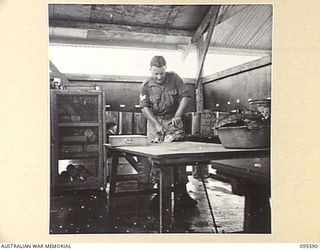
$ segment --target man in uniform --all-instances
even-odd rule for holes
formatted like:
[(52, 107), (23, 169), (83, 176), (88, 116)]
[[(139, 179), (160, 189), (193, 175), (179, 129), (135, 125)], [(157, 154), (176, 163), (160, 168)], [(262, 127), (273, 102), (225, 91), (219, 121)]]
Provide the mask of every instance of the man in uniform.
[[(165, 135), (171, 133), (173, 137), (181, 135), (183, 128), (182, 118), (185, 112), (191, 98), (189, 91), (181, 78), (174, 72), (166, 72), (166, 60), (161, 56), (154, 56), (150, 63), (150, 68), (151, 76), (145, 81), (143, 83), (140, 90), (140, 106), (143, 114), (147, 120), (147, 134), (149, 141), (160, 142), (164, 139)], [(197, 201), (191, 198), (186, 190), (186, 186), (188, 179), (185, 165), (177, 165), (174, 169), (174, 180), (175, 204), (185, 206), (197, 206)], [(145, 171), (153, 173), (150, 165), (145, 159), (144, 162)], [(153, 201), (158, 202), (158, 196), (155, 196)]]

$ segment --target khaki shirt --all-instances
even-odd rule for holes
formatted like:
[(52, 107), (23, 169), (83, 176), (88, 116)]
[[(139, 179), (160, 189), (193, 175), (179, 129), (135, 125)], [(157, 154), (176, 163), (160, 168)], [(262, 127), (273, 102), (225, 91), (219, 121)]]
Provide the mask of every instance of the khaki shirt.
[(140, 91), (140, 108), (148, 107), (154, 115), (158, 116), (174, 114), (176, 111), (182, 98), (185, 97), (191, 97), (188, 89), (181, 78), (174, 72), (166, 72), (166, 75), (164, 81), (161, 85), (155, 82), (150, 78), (143, 82)]

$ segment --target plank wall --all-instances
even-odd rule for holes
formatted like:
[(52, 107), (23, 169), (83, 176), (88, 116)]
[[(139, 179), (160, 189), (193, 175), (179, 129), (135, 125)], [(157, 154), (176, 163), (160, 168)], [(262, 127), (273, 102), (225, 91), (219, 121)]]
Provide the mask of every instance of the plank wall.
[[(68, 78), (71, 84), (66, 87), (69, 89), (93, 89), (95, 85), (105, 92), (106, 106), (107, 110), (111, 111), (130, 112), (139, 112), (139, 108), (137, 108), (139, 101), (140, 87), (142, 83), (147, 77), (125, 76), (115, 76), (93, 75), (69, 74), (65, 74), (66, 78)], [(195, 79), (185, 78), (184, 81), (189, 89), (192, 96), (192, 100), (187, 111), (190, 112), (195, 110)], [(53, 77), (51, 74), (51, 78)]]
[[(125, 76), (87, 75), (74, 74), (64, 74), (69, 81), (67, 85), (67, 89), (88, 90), (93, 90), (96, 85), (98, 87), (105, 92), (106, 114), (106, 122), (114, 122), (118, 125), (117, 132), (119, 134), (146, 134), (146, 120), (142, 115), (139, 106), (140, 87), (142, 83), (147, 77)], [(195, 80), (190, 78), (186, 79), (183, 79), (189, 89), (192, 96), (192, 100), (187, 110), (188, 112), (195, 111)], [(50, 82), (56, 76), (52, 73), (50, 76)]]
[(271, 57), (267, 56), (258, 60), (241, 65), (215, 74), (207, 77), (203, 78), (204, 88), (204, 109), (220, 111), (228, 111), (236, 109), (249, 109), (249, 99), (262, 99), (271, 97)]

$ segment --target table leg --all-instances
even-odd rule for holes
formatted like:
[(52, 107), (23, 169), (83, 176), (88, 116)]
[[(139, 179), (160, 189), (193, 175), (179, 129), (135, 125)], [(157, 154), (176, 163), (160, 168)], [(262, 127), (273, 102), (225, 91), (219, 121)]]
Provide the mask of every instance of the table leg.
[(159, 231), (160, 233), (164, 232), (168, 232), (170, 231), (172, 212), (172, 170), (174, 170), (170, 167), (163, 167), (165, 168), (160, 168), (160, 172), (159, 193)]
[(258, 192), (254, 193), (250, 192), (250, 193), (245, 194), (245, 208), (244, 229), (244, 233), (271, 233), (271, 212), (268, 193), (262, 190), (258, 190)]
[(109, 208), (113, 197), (114, 197), (116, 189), (116, 179), (118, 166), (119, 160), (119, 154), (115, 152), (112, 155), (112, 160), (111, 167), (107, 170), (109, 170), (109, 185), (110, 183), (109, 192)]
[(271, 211), (269, 199), (270, 195), (270, 185), (262, 184), (251, 182), (245, 181), (241, 179), (230, 178), (232, 187), (232, 192), (237, 195), (244, 196), (245, 198), (244, 224), (244, 233), (271, 233)]

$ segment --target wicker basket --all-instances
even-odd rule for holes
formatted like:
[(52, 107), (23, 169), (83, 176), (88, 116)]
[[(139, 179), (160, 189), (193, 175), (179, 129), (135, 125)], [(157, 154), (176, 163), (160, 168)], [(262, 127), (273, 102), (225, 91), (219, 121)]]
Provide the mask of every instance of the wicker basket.
[(225, 148), (266, 148), (270, 146), (270, 126), (263, 126), (255, 128), (249, 128), (246, 126), (239, 126), (237, 127), (222, 127), (218, 129), (218, 135), (220, 140), (222, 144)]

